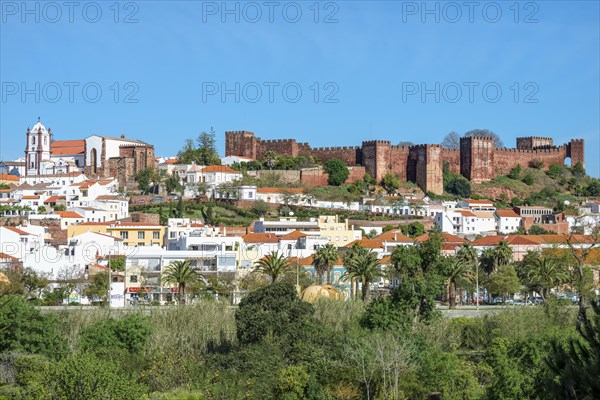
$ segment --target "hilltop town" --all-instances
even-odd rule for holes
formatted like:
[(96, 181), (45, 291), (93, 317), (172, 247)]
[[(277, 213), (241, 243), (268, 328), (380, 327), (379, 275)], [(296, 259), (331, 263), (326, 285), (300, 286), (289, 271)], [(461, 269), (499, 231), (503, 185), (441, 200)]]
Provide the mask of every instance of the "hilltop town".
[[(394, 146), (388, 141), (364, 141), (360, 147), (315, 148), (292, 139), (264, 141), (248, 131), (225, 132), (226, 154), (221, 159), (215, 151), (215, 133), (202, 133), (195, 147), (183, 149), (177, 157), (155, 158), (153, 145), (135, 139), (94, 135), (78, 140), (55, 140), (52, 130), (39, 121), (25, 133), (25, 155), (21, 160), (0, 162), (1, 253), (4, 267), (18, 265), (43, 276), (50, 283), (40, 294), (59, 289), (66, 278), (80, 280), (78, 286), (62, 294), (58, 302), (94, 303), (106, 297), (104, 292), (86, 296), (83, 289), (96, 275), (111, 271), (111, 300), (116, 307), (129, 307), (139, 301), (166, 304), (178, 301), (175, 287), (163, 284), (158, 277), (175, 261), (195, 260), (190, 264), (207, 278), (228, 280), (230, 287), (222, 293), (235, 304), (244, 294), (239, 288), (263, 258), (275, 251), (300, 265), (309, 282), (323, 282), (316, 261), (319, 249), (332, 248), (338, 255), (329, 268), (333, 274), (328, 282), (345, 297), (354, 296), (343, 257), (356, 244), (375, 253), (383, 268), (391, 268), (393, 249), (425, 241), (434, 231), (443, 235), (442, 255), (454, 255), (467, 243), (480, 254), (504, 242), (511, 250), (513, 261), (521, 261), (527, 252), (555, 248), (566, 248), (575, 234), (586, 242), (599, 225), (600, 209), (598, 181), (584, 176), (584, 141), (577, 139), (556, 147), (551, 138), (533, 137), (517, 138), (517, 149), (497, 148), (491, 135), (461, 137), (457, 148), (442, 148), (440, 144)], [(383, 278), (372, 284), (370, 290), (380, 292), (394, 287), (393, 279)], [(481, 195), (493, 183), (500, 192), (496, 197)], [(541, 183), (545, 186), (537, 193), (531, 190)], [(565, 166), (564, 159), (570, 158), (573, 166)], [(119, 269), (110, 266), (119, 259)]]

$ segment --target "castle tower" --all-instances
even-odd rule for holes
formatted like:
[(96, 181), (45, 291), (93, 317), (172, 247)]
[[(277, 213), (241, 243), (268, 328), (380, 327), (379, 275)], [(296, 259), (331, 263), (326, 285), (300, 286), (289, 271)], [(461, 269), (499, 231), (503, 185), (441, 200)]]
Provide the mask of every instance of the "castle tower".
[(431, 145), (421, 145), (410, 147), (415, 148), (417, 157), (416, 168), (416, 183), (425, 192), (431, 192), (438, 195), (443, 193), (443, 176), (442, 153), (442, 146), (438, 144)]
[(522, 137), (516, 138), (516, 144), (518, 150), (534, 150), (538, 148), (546, 148), (554, 146), (552, 138), (546, 137), (539, 137), (534, 136), (530, 137)]
[(585, 169), (584, 156), (584, 139), (573, 139), (567, 144), (567, 148), (566, 157), (571, 157), (571, 165), (575, 165), (579, 162)]
[(474, 136), (472, 137), (462, 137), (460, 140), (460, 173), (469, 180), (474, 183), (480, 183), (494, 179), (494, 155), (495, 149), (494, 142), (494, 138), (490, 137), (480, 137)]
[(384, 177), (386, 173), (390, 172), (392, 167), (390, 158), (391, 150), (391, 142), (383, 140), (362, 141), (362, 162), (365, 167), (367, 172), (378, 181)]
[(236, 156), (247, 157), (253, 159), (257, 159), (258, 156), (257, 151), (257, 138), (255, 137), (253, 132), (245, 131), (229, 131), (225, 132), (226, 142), (226, 156)]
[(47, 170), (47, 164), (49, 164), (51, 156), (50, 150), (51, 140), (51, 133), (50, 129), (47, 130), (38, 117), (38, 121), (31, 130), (28, 127), (26, 134), (25, 160), (26, 162), (26, 175), (37, 175), (51, 173), (52, 171)]

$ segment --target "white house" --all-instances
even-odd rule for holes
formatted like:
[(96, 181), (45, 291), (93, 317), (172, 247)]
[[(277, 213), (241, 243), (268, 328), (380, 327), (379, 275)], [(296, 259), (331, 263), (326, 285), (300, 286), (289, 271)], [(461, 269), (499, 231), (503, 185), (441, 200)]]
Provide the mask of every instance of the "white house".
[(496, 229), (499, 234), (507, 234), (518, 231), (518, 230), (521, 225), (521, 217), (517, 214), (511, 209), (497, 209), (494, 214), (496, 221)]

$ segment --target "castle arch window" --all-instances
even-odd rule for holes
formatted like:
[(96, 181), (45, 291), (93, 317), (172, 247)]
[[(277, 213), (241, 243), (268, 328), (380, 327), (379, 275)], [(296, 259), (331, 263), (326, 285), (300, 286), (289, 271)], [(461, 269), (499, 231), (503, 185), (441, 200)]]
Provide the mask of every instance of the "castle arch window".
[(47, 137), (44, 137), (44, 145), (48, 144), (47, 143)]
[(32, 144), (35, 145), (35, 138), (33, 135), (32, 140)]

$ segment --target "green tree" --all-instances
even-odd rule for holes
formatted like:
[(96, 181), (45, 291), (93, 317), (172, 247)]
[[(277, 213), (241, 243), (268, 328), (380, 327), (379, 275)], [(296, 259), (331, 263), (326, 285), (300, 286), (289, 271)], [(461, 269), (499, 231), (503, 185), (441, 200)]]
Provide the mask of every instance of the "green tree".
[(339, 186), (343, 184), (347, 180), (349, 175), (349, 171), (344, 161), (337, 158), (332, 158), (327, 161), (324, 165), (324, 170), (328, 175), (328, 184), (332, 186)]
[(167, 176), (164, 182), (166, 192), (170, 194), (171, 193), (179, 192), (182, 190), (182, 186), (180, 182), (179, 177), (174, 173), (168, 176)]
[(216, 148), (216, 143), (215, 132), (211, 129), (210, 133), (204, 131), (200, 133), (197, 139), (198, 147), (198, 164), (203, 165), (218, 165), (222, 163), (218, 155)]
[(273, 151), (267, 151), (263, 159), (263, 165), (265, 165), (269, 170), (273, 169), (276, 164), (277, 156)]
[(262, 273), (263, 274), (268, 275), (273, 283), (277, 281), (277, 279), (291, 269), (291, 265), (289, 259), (282, 254), (277, 251), (272, 251), (271, 253), (265, 256), (258, 261), (255, 266), (254, 272)]
[(253, 202), (251, 209), (251, 211), (255, 214), (260, 217), (264, 216), (268, 212), (270, 208), (268, 203), (261, 199), (258, 199)]
[(397, 176), (389, 172), (382, 178), (381, 185), (384, 189), (390, 195), (394, 195), (400, 186), (400, 182)]
[(530, 235), (539, 235), (550, 234), (554, 234), (554, 232), (547, 230), (537, 225), (534, 225), (526, 232)]
[(292, 337), (306, 330), (314, 311), (313, 305), (300, 300), (294, 287), (288, 283), (278, 282), (259, 289), (250, 293), (240, 302), (239, 307), (235, 315), (236, 327), (238, 341), (243, 344), (258, 343), (269, 337), (281, 338)]
[(451, 256), (446, 258), (447, 269), (446, 273), (448, 277), (449, 293), (449, 308), (452, 309), (456, 308), (456, 301), (457, 283), (461, 280), (472, 280), (474, 276), (471, 267), (468, 262), (464, 261), (459, 257), (453, 257)]
[(502, 265), (495, 272), (491, 274), (486, 284), (488, 291), (493, 294), (500, 295), (503, 299), (519, 291), (520, 287), (520, 281), (513, 265)]
[(451, 176), (444, 182), (445, 186), (445, 190), (449, 193), (463, 198), (468, 198), (471, 194), (471, 185), (469, 181), (465, 178), (459, 175), (451, 174)]
[(575, 177), (581, 177), (585, 176), (585, 170), (581, 162), (577, 162), (576, 164), (571, 167), (571, 171)]
[(352, 281), (359, 281), (362, 285), (362, 292), (361, 297), (364, 302), (368, 299), (370, 292), (370, 284), (377, 279), (383, 276), (379, 259), (377, 257), (376, 253), (369, 249), (366, 249), (355, 243), (343, 260), (346, 270), (344, 276)]
[(147, 168), (140, 171), (136, 174), (134, 178), (138, 185), (139, 190), (144, 194), (149, 194), (153, 192), (156, 184), (160, 181), (160, 176), (154, 168)]
[(319, 248), (314, 254), (313, 259), (314, 266), (318, 276), (318, 283), (322, 285), (322, 275), (323, 273), (327, 274), (327, 284), (332, 284), (331, 276), (331, 272), (338, 258), (338, 252), (336, 247), (332, 243), (328, 243), (327, 245)]
[(547, 256), (538, 256), (536, 257), (528, 257), (524, 259), (523, 267), (527, 272), (527, 281), (541, 296), (544, 301), (547, 301), (551, 289), (555, 288), (569, 281), (570, 275), (567, 267), (558, 260)]
[(554, 398), (567, 400), (578, 399), (596, 399), (600, 398), (600, 353), (600, 301), (591, 301), (591, 309), (589, 313), (579, 315), (577, 326), (579, 337), (571, 338), (566, 346), (562, 345), (559, 340), (553, 341), (548, 363), (556, 378), (551, 380)]
[(0, 353), (12, 351), (40, 354), (53, 358), (60, 358), (66, 354), (67, 348), (65, 341), (61, 337), (58, 330), (58, 322), (55, 314), (42, 314), (32, 306), (28, 304), (19, 296), (3, 296), (2, 301), (3, 306), (0, 309)]
[(90, 299), (94, 299), (98, 298), (103, 303), (107, 302), (107, 298), (109, 287), (109, 272), (101, 272), (94, 275), (91, 281), (84, 290), (84, 295)]
[(544, 162), (541, 160), (539, 160), (535, 159), (537, 160), (532, 160), (528, 162), (528, 163), (529, 168), (538, 169), (542, 169), (544, 166)]
[(185, 260), (183, 261), (175, 261), (170, 264), (166, 268), (162, 274), (161, 279), (164, 284), (173, 284), (177, 285), (179, 293), (179, 300), (180, 304), (185, 304), (186, 297), (185, 292), (186, 286), (193, 284), (199, 281), (206, 282), (205, 278), (195, 269), (191, 265), (189, 260)]
[(592, 196), (597, 197), (595, 196), (600, 196), (600, 179), (592, 179), (585, 189), (585, 192), (587, 196)]

